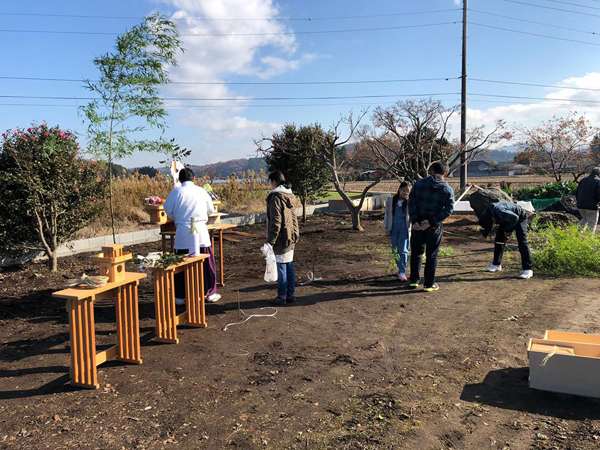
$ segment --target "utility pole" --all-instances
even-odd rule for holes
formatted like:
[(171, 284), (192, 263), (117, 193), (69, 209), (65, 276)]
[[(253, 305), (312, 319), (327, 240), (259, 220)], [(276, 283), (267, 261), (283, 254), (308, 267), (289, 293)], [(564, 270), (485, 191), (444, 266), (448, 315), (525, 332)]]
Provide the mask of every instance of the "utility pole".
[(468, 0), (463, 0), (463, 25), (462, 48), (462, 70), (461, 107), (461, 132), (460, 183), (460, 188), (465, 190), (467, 183), (467, 75), (468, 21)]

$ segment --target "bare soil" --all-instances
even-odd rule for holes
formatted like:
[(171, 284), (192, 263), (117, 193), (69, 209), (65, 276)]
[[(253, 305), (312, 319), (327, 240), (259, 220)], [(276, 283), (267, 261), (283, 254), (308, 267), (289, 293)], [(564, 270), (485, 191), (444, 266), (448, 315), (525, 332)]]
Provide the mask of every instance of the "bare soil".
[[(221, 302), (207, 306), (208, 329), (181, 328), (178, 346), (153, 342), (154, 312), (152, 285), (139, 285), (143, 365), (108, 362), (99, 368), (100, 389), (89, 391), (69, 386), (69, 324), (63, 302), (51, 298), (51, 293), (63, 287), (65, 278), (96, 270), (86, 254), (60, 259), (60, 272), (52, 275), (42, 264), (0, 273), (0, 447), (14, 449), (154, 449), (173, 448), (196, 449), (596, 449), (600, 448), (600, 401), (529, 390), (526, 340), (541, 336), (546, 328), (600, 333), (598, 279), (550, 279), (539, 276), (527, 281), (517, 280), (519, 255), (509, 253), (503, 273), (491, 275), (481, 271), (490, 263), (491, 245), (471, 240), (476, 228), (472, 218), (454, 217), (447, 225), (444, 245), (453, 247), (453, 254), (439, 262), (439, 292), (410, 291), (387, 274), (389, 251), (380, 215), (363, 220), (364, 233), (350, 231), (348, 217), (320, 215), (302, 226), (302, 237), (296, 253), (298, 281), (305, 281), (309, 271), (324, 279), (298, 288), (298, 305), (278, 308), (276, 318), (256, 318), (223, 332), (224, 325), (238, 320), (237, 292), (244, 312), (260, 314), (275, 294), (274, 286), (262, 281), (264, 267), (259, 248), (263, 241), (251, 238), (226, 243), (226, 285)], [(108, 300), (95, 306), (99, 348), (114, 342), (114, 305)], [(159, 249), (159, 243), (129, 248), (140, 253)], [(261, 234), (262, 225), (244, 230)]]

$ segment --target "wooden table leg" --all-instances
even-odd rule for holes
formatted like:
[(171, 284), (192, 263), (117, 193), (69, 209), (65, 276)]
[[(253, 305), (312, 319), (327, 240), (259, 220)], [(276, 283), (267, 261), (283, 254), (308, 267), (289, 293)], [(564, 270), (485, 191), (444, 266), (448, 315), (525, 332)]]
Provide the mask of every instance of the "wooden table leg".
[(177, 334), (177, 326), (174, 290), (174, 282), (173, 271), (155, 271), (153, 274), (154, 280), (156, 324), (156, 336), (155, 340), (168, 343), (180, 343)]
[(162, 252), (163, 254), (166, 253), (166, 236), (164, 235), (161, 236)]
[(207, 327), (205, 316), (204, 306), (204, 288), (203, 265), (204, 260), (202, 260), (197, 262), (189, 264), (185, 272), (186, 278), (186, 296), (187, 318), (186, 324), (193, 327)]
[(139, 326), (138, 293), (137, 282), (121, 286), (117, 289), (116, 302), (117, 330), (117, 338), (118, 342), (117, 351), (117, 360), (131, 363), (142, 364), (140, 345)]
[(95, 329), (94, 312), (93, 306), (94, 300), (93, 296), (82, 300), (67, 299), (67, 307), (69, 315), (69, 320), (71, 343), (71, 365), (70, 372), (72, 384), (77, 386), (95, 389), (99, 387), (97, 378), (96, 357)]
[(223, 245), (224, 247), (223, 238), (223, 229), (219, 230), (219, 247), (220, 269), (220, 284), (221, 286), (225, 286), (224, 281), (224, 258)]

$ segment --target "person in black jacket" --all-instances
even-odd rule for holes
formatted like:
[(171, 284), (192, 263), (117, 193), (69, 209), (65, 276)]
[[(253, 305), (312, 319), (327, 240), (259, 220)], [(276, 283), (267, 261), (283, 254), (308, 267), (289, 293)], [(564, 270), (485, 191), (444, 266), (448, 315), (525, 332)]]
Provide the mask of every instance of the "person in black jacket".
[(600, 193), (600, 167), (596, 167), (591, 171), (590, 175), (579, 182), (576, 192), (577, 207), (582, 217), (580, 225), (583, 228), (587, 226), (595, 233), (599, 217)]
[(498, 224), (494, 248), (494, 258), (492, 264), (487, 268), (488, 272), (498, 272), (502, 270), (501, 264), (505, 246), (508, 239), (514, 230), (517, 238), (518, 248), (521, 255), (523, 273), (519, 277), (523, 279), (530, 279), (533, 275), (531, 254), (527, 239), (527, 213), (522, 207), (516, 204), (507, 202), (498, 202), (496, 203), (490, 203), (479, 219), (479, 223), (482, 228), (481, 235), (482, 240), (486, 239), (493, 229), (494, 222)]
[(439, 287), (435, 282), (438, 252), (442, 241), (443, 231), (443, 221), (451, 215), (454, 209), (454, 191), (445, 180), (449, 170), (447, 165), (437, 161), (431, 167), (429, 177), (417, 181), (410, 193), (408, 202), (409, 216), (412, 224), (410, 266), (410, 280), (409, 289), (416, 289), (420, 281), (420, 270), (423, 254), (426, 253), (424, 292), (438, 291)]

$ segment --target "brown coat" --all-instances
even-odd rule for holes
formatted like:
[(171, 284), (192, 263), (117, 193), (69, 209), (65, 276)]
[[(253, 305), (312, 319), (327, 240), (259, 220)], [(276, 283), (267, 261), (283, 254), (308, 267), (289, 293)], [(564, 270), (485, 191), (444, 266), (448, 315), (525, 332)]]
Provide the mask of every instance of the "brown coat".
[(293, 250), (299, 239), (299, 228), (294, 206), (294, 196), (290, 190), (282, 187), (280, 187), (268, 194), (267, 201), (267, 243), (273, 246), (275, 255), (281, 255)]

